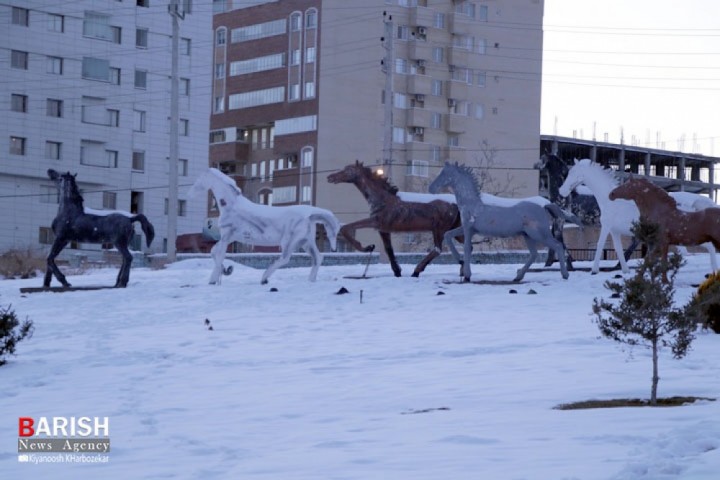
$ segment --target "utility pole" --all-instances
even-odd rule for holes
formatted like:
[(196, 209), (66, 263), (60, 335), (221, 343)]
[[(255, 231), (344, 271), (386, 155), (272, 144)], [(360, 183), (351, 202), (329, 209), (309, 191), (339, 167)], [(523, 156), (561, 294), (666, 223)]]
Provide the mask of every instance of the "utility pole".
[(169, 174), (167, 234), (167, 258), (168, 262), (174, 262), (176, 258), (177, 220), (178, 212), (178, 159), (179, 137), (179, 78), (178, 74), (179, 66), (179, 19), (184, 19), (184, 13), (179, 10), (179, 0), (170, 0), (168, 11), (172, 19), (171, 86), (170, 131), (169, 166)]
[(384, 71), (386, 76), (385, 83), (384, 114), (384, 125), (385, 127), (383, 149), (383, 163), (387, 178), (392, 180), (392, 175), (393, 153), (392, 149), (393, 139), (393, 124), (394, 90), (393, 83), (395, 63), (394, 54), (394, 24), (391, 16), (387, 12), (383, 12), (385, 29), (385, 36), (381, 39), (384, 47), (387, 53), (383, 61)]

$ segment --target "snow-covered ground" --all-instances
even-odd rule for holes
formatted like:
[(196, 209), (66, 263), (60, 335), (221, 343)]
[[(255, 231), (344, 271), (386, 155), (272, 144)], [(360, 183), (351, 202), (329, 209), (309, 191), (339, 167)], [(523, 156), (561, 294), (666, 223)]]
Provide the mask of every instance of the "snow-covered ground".
[[(35, 336), (19, 344), (17, 356), (0, 369), (0, 440), (0, 478), (97, 479), (359, 479), (427, 480), (496, 479), (717, 479), (720, 471), (720, 402), (703, 402), (675, 408), (628, 408), (563, 411), (553, 409), (557, 404), (594, 398), (649, 397), (651, 366), (647, 351), (636, 350), (632, 359), (613, 342), (601, 338), (590, 314), (593, 297), (608, 295), (602, 284), (615, 273), (572, 272), (567, 282), (555, 271), (528, 273), (520, 285), (456, 284), (458, 266), (432, 266), (419, 278), (394, 278), (387, 265), (372, 265), (365, 280), (344, 278), (363, 273), (364, 266), (321, 267), (317, 282), (309, 284), (307, 268), (279, 270), (266, 286), (260, 284), (261, 271), (237, 265), (221, 286), (209, 286), (210, 260), (184, 260), (164, 270), (133, 269), (128, 289), (20, 295), (19, 287), (41, 285), (41, 279), (0, 281), (0, 305), (11, 304), (19, 315), (34, 320)], [(19, 464), (16, 447), (18, 416), (109, 416), (112, 448), (108, 464)], [(666, 350), (661, 356), (659, 394), (720, 397), (720, 336), (700, 331), (691, 352), (684, 360), (673, 360)], [(677, 303), (685, 303), (709, 266), (706, 255), (691, 256), (678, 277)], [(473, 280), (512, 280), (518, 265), (473, 265)], [(113, 284), (117, 271), (109, 268), (70, 278), (72, 284)], [(343, 286), (351, 293), (335, 294)]]

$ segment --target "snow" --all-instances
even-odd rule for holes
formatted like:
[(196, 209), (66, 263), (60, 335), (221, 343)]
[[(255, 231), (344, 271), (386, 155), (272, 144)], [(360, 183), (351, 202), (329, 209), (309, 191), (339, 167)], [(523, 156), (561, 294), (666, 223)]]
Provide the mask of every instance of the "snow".
[[(1, 368), (0, 435), (6, 447), (0, 453), (1, 478), (106, 479), (415, 479), (633, 479), (716, 479), (720, 468), (720, 403), (711, 401), (673, 408), (626, 408), (561, 411), (552, 408), (558, 404), (595, 398), (649, 397), (651, 366), (648, 352), (637, 348), (631, 358), (614, 343), (601, 337), (590, 313), (593, 297), (609, 295), (602, 284), (616, 273), (573, 272), (565, 282), (556, 271), (529, 272), (521, 285), (459, 284), (457, 265), (431, 265), (419, 278), (393, 277), (387, 264), (372, 265), (366, 280), (344, 278), (361, 275), (365, 266), (320, 267), (317, 283), (307, 282), (308, 268), (280, 269), (266, 286), (260, 284), (261, 271), (238, 265), (219, 287), (206, 285), (213, 263), (208, 259), (180, 261), (163, 270), (132, 269), (129, 288), (20, 295), (19, 287), (39, 286), (42, 279), (0, 281), (0, 303), (35, 321), (35, 335), (19, 344), (17, 355)], [(14, 449), (18, 416), (109, 416), (111, 449), (107, 464), (20, 464)], [(667, 350), (661, 354), (659, 394), (720, 397), (720, 335), (699, 331), (692, 351), (684, 360), (673, 360)], [(676, 302), (685, 304), (708, 268), (705, 254), (691, 255), (678, 276)], [(519, 265), (475, 265), (472, 280), (511, 280)], [(116, 269), (101, 269), (68, 279), (75, 285), (114, 284)], [(351, 293), (335, 295), (342, 286)]]

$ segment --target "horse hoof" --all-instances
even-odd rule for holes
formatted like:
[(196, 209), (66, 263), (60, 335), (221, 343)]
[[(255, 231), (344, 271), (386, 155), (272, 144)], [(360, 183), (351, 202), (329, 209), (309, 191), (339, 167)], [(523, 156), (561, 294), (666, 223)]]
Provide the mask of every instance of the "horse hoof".
[(261, 285), (264, 285), (268, 283), (268, 280), (266, 279), (262, 280), (261, 281)]
[(412, 277), (416, 277), (415, 278), (419, 277), (420, 273), (421, 272), (414, 272), (412, 275)]
[(376, 245), (372, 244), (365, 247), (364, 252), (373, 252), (375, 248), (375, 246)]
[(230, 266), (223, 268), (222, 273), (226, 276), (230, 275), (233, 271), (234, 268), (231, 264)]

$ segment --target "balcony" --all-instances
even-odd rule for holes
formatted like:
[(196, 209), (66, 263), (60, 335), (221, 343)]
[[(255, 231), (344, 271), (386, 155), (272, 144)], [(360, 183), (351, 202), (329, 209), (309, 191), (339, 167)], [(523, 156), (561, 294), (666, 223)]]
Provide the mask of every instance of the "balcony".
[(470, 35), (477, 31), (476, 22), (470, 17), (464, 14), (460, 13), (452, 13), (449, 17), (448, 21), (449, 29), (452, 34), (461, 35)]
[(420, 40), (412, 40), (408, 42), (408, 52), (410, 60), (423, 60), (428, 61), (432, 59), (432, 46), (427, 42)]
[(448, 99), (453, 99), (460, 100), (468, 98), (469, 92), (470, 87), (467, 82), (450, 80), (446, 82), (446, 90)]
[(445, 128), (447, 132), (454, 133), (465, 133), (468, 128), (468, 117), (464, 115), (452, 114), (446, 115)]
[(410, 9), (410, 25), (414, 26), (431, 27), (434, 25), (434, 17), (435, 15), (434, 10), (426, 7), (414, 7)]
[(454, 46), (452, 46), (447, 49), (447, 61), (449, 65), (464, 66), (468, 66), (470, 58), (470, 52), (465, 48)]
[(407, 90), (409, 94), (416, 94), (429, 95), (431, 92), (432, 77), (425, 75), (408, 75)]
[(429, 128), (430, 125), (432, 112), (422, 108), (413, 108), (407, 110), (407, 125), (410, 127), (418, 127)]
[(228, 142), (224, 143), (210, 144), (210, 157), (212, 161), (221, 162), (230, 160), (245, 161), (249, 158), (250, 152), (249, 144), (244, 142)]

